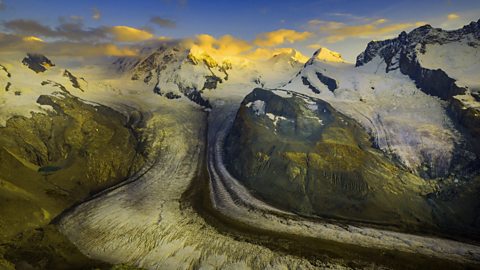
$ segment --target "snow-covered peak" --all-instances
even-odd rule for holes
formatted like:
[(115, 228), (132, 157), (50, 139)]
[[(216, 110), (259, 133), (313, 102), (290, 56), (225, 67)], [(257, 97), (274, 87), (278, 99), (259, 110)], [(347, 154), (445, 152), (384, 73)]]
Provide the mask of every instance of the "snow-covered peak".
[(280, 62), (284, 62), (291, 63), (293, 62), (304, 63), (309, 60), (308, 59), (307, 57), (297, 50), (292, 48), (284, 48), (279, 52), (273, 55), (271, 59), (268, 61), (277, 63)]
[(326, 48), (322, 47), (323, 48), (320, 48), (313, 54), (312, 59), (314, 59), (318, 61), (331, 62), (345, 62), (340, 53), (333, 51), (330, 50)]

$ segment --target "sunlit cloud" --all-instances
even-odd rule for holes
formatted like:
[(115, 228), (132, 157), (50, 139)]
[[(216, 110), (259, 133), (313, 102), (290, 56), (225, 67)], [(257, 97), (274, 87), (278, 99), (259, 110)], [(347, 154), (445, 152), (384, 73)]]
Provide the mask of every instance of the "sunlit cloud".
[(144, 41), (153, 38), (154, 36), (153, 34), (145, 30), (143, 30), (127, 26), (115, 26), (110, 28), (110, 31), (113, 35), (115, 41), (124, 42), (135, 42)]
[(382, 18), (373, 20), (366, 24), (350, 25), (340, 22), (331, 21), (313, 20), (309, 21), (309, 26), (319, 27), (318, 28), (320, 34), (326, 35), (325, 40), (328, 43), (334, 43), (342, 41), (349, 38), (384, 38), (389, 35), (396, 34), (400, 31), (405, 30), (409, 28), (421, 26), (425, 22), (403, 23), (396, 23), (388, 24), (388, 19)]
[(298, 41), (302, 41), (310, 37), (313, 34), (309, 32), (299, 32), (294, 30), (288, 29), (280, 29), (275, 31), (263, 33), (258, 35), (254, 42), (255, 45), (263, 47), (271, 47), (281, 45), (286, 43), (290, 43), (290, 44), (294, 43)]
[(313, 44), (306, 45), (308, 46), (306, 47), (312, 49), (316, 50), (322, 48), (323, 46), (319, 44), (315, 43)]
[(101, 18), (101, 14), (99, 10), (100, 9), (94, 8), (92, 10), (93, 14), (92, 15), (92, 19), (96, 20), (100, 20)]
[(191, 52), (195, 55), (200, 55), (207, 54), (218, 60), (228, 60), (232, 62), (243, 62), (253, 60), (266, 60), (270, 59), (276, 55), (285, 54), (300, 62), (305, 62), (309, 59), (298, 51), (291, 48), (274, 48), (269, 46), (267, 47), (258, 46), (258, 44), (255, 40), (251, 42), (237, 38), (231, 35), (225, 35), (218, 38), (219, 39), (207, 34), (197, 35), (194, 40), (189, 40), (190, 44), (186, 45), (191, 47)]
[(246, 57), (246, 58), (254, 60), (267, 60), (278, 55), (283, 54), (289, 55), (291, 58), (300, 62), (303, 63), (307, 62), (309, 58), (304, 55), (300, 52), (299, 51), (292, 48), (257, 48), (252, 52), (244, 56)]
[(455, 20), (460, 18), (461, 17), (457, 14), (455, 13), (451, 13), (447, 15), (448, 20)]
[(22, 38), (24, 39), (22, 40), (29, 42), (44, 42), (44, 40), (38, 37), (34, 36), (27, 36)]
[(191, 48), (191, 52), (196, 56), (207, 54), (219, 60), (223, 60), (227, 59), (231, 60), (240, 57), (244, 53), (248, 51), (253, 47), (246, 40), (238, 39), (230, 35), (226, 35), (222, 36), (218, 39), (210, 35), (206, 34), (196, 35), (196, 38), (193, 40), (186, 40), (186, 42), (191, 44), (185, 44)]

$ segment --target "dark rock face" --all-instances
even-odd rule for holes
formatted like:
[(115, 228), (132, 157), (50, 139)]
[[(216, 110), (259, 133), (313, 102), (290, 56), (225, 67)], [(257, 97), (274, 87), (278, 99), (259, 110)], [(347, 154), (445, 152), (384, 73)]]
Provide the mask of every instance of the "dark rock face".
[(455, 83), (455, 80), (449, 77), (444, 71), (440, 69), (434, 70), (427, 69), (422, 67), (417, 61), (411, 61), (407, 56), (402, 54), (400, 60), (400, 69), (402, 73), (407, 75), (416, 82), (416, 85), (426, 93), (435, 96), (439, 97), (444, 100), (450, 100), (453, 96), (463, 94), (465, 93), (466, 89), (458, 87)]
[(425, 25), (415, 29), (409, 33), (403, 32), (396, 38), (382, 41), (373, 41), (368, 43), (366, 50), (357, 57), (356, 66), (361, 66), (371, 61), (375, 56), (379, 56), (384, 59), (387, 64), (387, 71), (391, 70), (390, 67), (395, 64), (395, 57), (398, 53), (403, 54), (412, 60), (415, 60), (417, 51), (416, 53), (415, 47), (420, 46), (418, 53), (424, 53), (426, 44), (443, 44), (459, 40), (465, 36), (470, 35), (477, 40), (472, 40), (469, 46), (478, 46), (480, 38), (480, 19), (479, 21), (471, 23), (458, 30), (446, 31), (438, 28), (434, 28), (429, 25)]
[(310, 87), (308, 88), (314, 92), (314, 93), (318, 94), (320, 93), (320, 89), (319, 91), (315, 86), (314, 87), (308, 79), (307, 77), (302, 77), (302, 83), (307, 86)]
[(84, 91), (81, 87), (80, 82), (79, 84), (79, 79), (73, 75), (70, 71), (66, 70), (64, 70), (63, 76), (69, 79), (72, 84), (73, 87), (78, 89), (82, 91), (82, 92)]
[(205, 79), (206, 79), (202, 90), (207, 89), (211, 89), (209, 90), (215, 89), (217, 88), (217, 84), (220, 83), (222, 83), (222, 79), (216, 76), (212, 75), (213, 76), (206, 76)]
[(55, 66), (46, 56), (39, 54), (32, 54), (28, 53), (26, 57), (22, 60), (22, 63), (29, 68), (37, 73), (45, 72), (49, 67), (54, 66)]
[(7, 82), (6, 86), (5, 87), (5, 91), (8, 92), (9, 91), (11, 86), (11, 82)]
[(153, 92), (156, 94), (161, 95), (159, 96), (164, 96), (168, 99), (177, 99), (181, 98), (181, 96), (172, 92), (163, 93), (159, 86), (157, 84), (154, 88)]
[(11, 79), (11, 74), (6, 67), (0, 64), (0, 71), (3, 71), (9, 79), (10, 77)]
[(212, 108), (210, 103), (208, 99), (204, 99), (199, 91), (195, 89), (191, 88), (188, 88), (183, 91), (183, 92), (186, 97), (197, 104), (206, 108)]
[(316, 74), (319, 80), (328, 87), (328, 89), (332, 92), (338, 88), (338, 85), (336, 80), (327, 76), (326, 76), (319, 72), (316, 73)]
[(42, 81), (41, 84), (43, 86), (47, 85), (51, 85), (55, 87), (57, 87), (62, 91), (66, 93), (70, 94), (70, 93), (66, 88), (65, 86), (61, 84), (51, 80), (45, 80), (47, 81)]

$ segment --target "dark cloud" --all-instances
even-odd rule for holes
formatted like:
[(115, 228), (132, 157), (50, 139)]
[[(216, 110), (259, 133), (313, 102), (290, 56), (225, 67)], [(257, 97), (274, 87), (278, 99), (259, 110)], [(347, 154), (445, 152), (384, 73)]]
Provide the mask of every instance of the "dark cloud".
[(74, 41), (80, 41), (104, 39), (108, 38), (110, 32), (108, 27), (89, 28), (85, 28), (81, 18), (77, 17), (63, 17), (59, 19), (60, 23), (58, 26), (54, 27), (47, 26), (33, 20), (17, 19), (4, 22), (3, 26), (8, 32), (25, 35), (39, 36), (49, 38), (55, 38), (66, 39)]
[(163, 18), (158, 16), (155, 16), (150, 19), (150, 22), (155, 24), (161, 27), (174, 28), (176, 27), (176, 25), (175, 21), (168, 19)]
[(38, 35), (50, 37), (56, 35), (55, 31), (49, 27), (32, 20), (18, 19), (9, 21), (3, 23), (3, 27), (7, 30), (13, 32), (26, 35)]
[(0, 11), (5, 10), (5, 8), (6, 8), (4, 3), (3, 0), (0, 0)]

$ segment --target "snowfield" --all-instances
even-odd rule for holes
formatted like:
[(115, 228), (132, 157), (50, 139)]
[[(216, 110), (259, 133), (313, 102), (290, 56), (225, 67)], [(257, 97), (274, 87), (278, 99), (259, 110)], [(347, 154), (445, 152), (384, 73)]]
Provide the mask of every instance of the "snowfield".
[[(431, 165), (438, 170), (436, 174), (440, 175), (449, 169), (455, 144), (458, 143), (459, 137), (445, 111), (445, 103), (439, 99), (428, 95), (419, 90), (409, 78), (397, 71), (385, 73), (386, 65), (381, 59), (377, 57), (366, 65), (356, 68), (352, 64), (342, 63), (331, 63), (320, 61), (313, 61), (290, 83), (284, 86), (285, 89), (301, 93), (327, 101), (336, 109), (361, 123), (372, 135), (375, 139), (375, 143), (380, 149), (399, 158), (403, 164), (413, 171), (419, 172), (425, 163)], [(333, 93), (318, 79), (317, 72), (335, 79), (338, 83), (338, 88)], [(317, 94), (302, 82), (305, 77), (311, 85), (321, 92)]]

